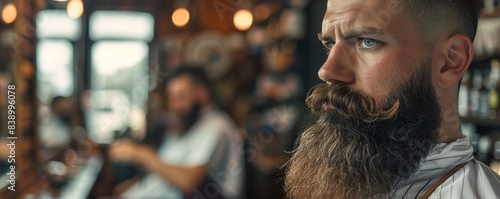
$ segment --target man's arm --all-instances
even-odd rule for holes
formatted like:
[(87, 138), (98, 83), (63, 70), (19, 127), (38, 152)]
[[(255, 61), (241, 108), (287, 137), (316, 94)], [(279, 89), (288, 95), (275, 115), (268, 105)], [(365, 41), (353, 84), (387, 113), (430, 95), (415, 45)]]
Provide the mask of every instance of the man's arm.
[(157, 173), (172, 185), (184, 192), (190, 192), (206, 178), (208, 171), (208, 165), (204, 165), (190, 166), (190, 167), (174, 165), (163, 162), (158, 155), (155, 150), (148, 146), (128, 141), (117, 141), (110, 146), (110, 158), (115, 161), (133, 162), (139, 164), (149, 171)]
[(174, 186), (183, 191), (184, 192), (190, 192), (198, 186), (206, 177), (208, 173), (208, 165), (201, 165), (189, 167), (183, 166), (179, 166), (165, 163), (161, 161), (157, 155), (152, 161), (146, 164), (148, 165), (144, 165), (147, 169), (160, 175)]

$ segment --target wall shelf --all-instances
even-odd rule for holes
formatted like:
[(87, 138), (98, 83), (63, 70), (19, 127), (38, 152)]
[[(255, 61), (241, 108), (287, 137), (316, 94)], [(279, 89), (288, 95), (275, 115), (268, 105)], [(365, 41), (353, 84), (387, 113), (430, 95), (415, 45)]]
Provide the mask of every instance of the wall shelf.
[(462, 117), (460, 118), (461, 122), (466, 123), (471, 123), (475, 124), (479, 126), (490, 127), (499, 127), (500, 129), (500, 119), (489, 119), (471, 118), (464, 118)]
[(500, 6), (497, 6), (493, 7), (488, 7), (483, 9), (481, 15), (482, 18), (496, 17), (500, 17)]

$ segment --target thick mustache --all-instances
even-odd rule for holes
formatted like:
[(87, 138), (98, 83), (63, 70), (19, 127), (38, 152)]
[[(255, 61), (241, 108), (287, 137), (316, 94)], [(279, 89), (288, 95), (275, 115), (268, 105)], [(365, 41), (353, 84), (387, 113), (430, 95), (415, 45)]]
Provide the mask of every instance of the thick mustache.
[[(377, 105), (376, 100), (372, 97), (358, 91), (356, 91), (342, 84), (333, 84), (324, 83), (314, 86), (309, 92), (306, 100), (306, 104), (313, 113), (326, 113), (329, 111), (339, 111), (343, 114), (360, 119), (366, 122), (370, 122), (393, 119), (397, 116), (400, 105), (400, 100), (396, 98), (390, 98), (382, 105)], [(324, 109), (326, 104), (330, 109)]]

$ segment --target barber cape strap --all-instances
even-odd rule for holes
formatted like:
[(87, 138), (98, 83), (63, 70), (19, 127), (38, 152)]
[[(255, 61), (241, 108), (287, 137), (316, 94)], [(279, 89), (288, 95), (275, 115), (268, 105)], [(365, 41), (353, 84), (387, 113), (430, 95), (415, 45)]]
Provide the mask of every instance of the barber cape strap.
[(455, 168), (448, 173), (441, 179), (427, 192), (426, 193), (422, 198), (423, 199), (427, 199), (435, 190), (436, 189), (450, 177), (454, 174), (460, 169), (464, 166), (472, 160), (470, 160), (468, 161), (456, 166)]

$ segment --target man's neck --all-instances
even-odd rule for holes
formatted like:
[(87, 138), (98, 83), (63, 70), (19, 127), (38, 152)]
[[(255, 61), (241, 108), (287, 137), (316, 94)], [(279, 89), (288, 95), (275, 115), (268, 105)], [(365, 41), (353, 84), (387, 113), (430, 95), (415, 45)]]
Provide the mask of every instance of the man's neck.
[(205, 103), (207, 104), (203, 104), (200, 110), (201, 113), (204, 113), (209, 111), (213, 109), (214, 109), (214, 105), (211, 103)]
[(442, 143), (449, 143), (464, 137), (462, 133), (459, 116), (457, 111), (449, 111), (443, 110), (442, 113), (442, 119), (441, 126), (439, 132), (439, 142)]
[(457, 85), (446, 89), (436, 88), (436, 93), (439, 100), (441, 111), (441, 123), (439, 133), (439, 143), (449, 143), (464, 137), (462, 133), (460, 120), (458, 110), (458, 82)]

